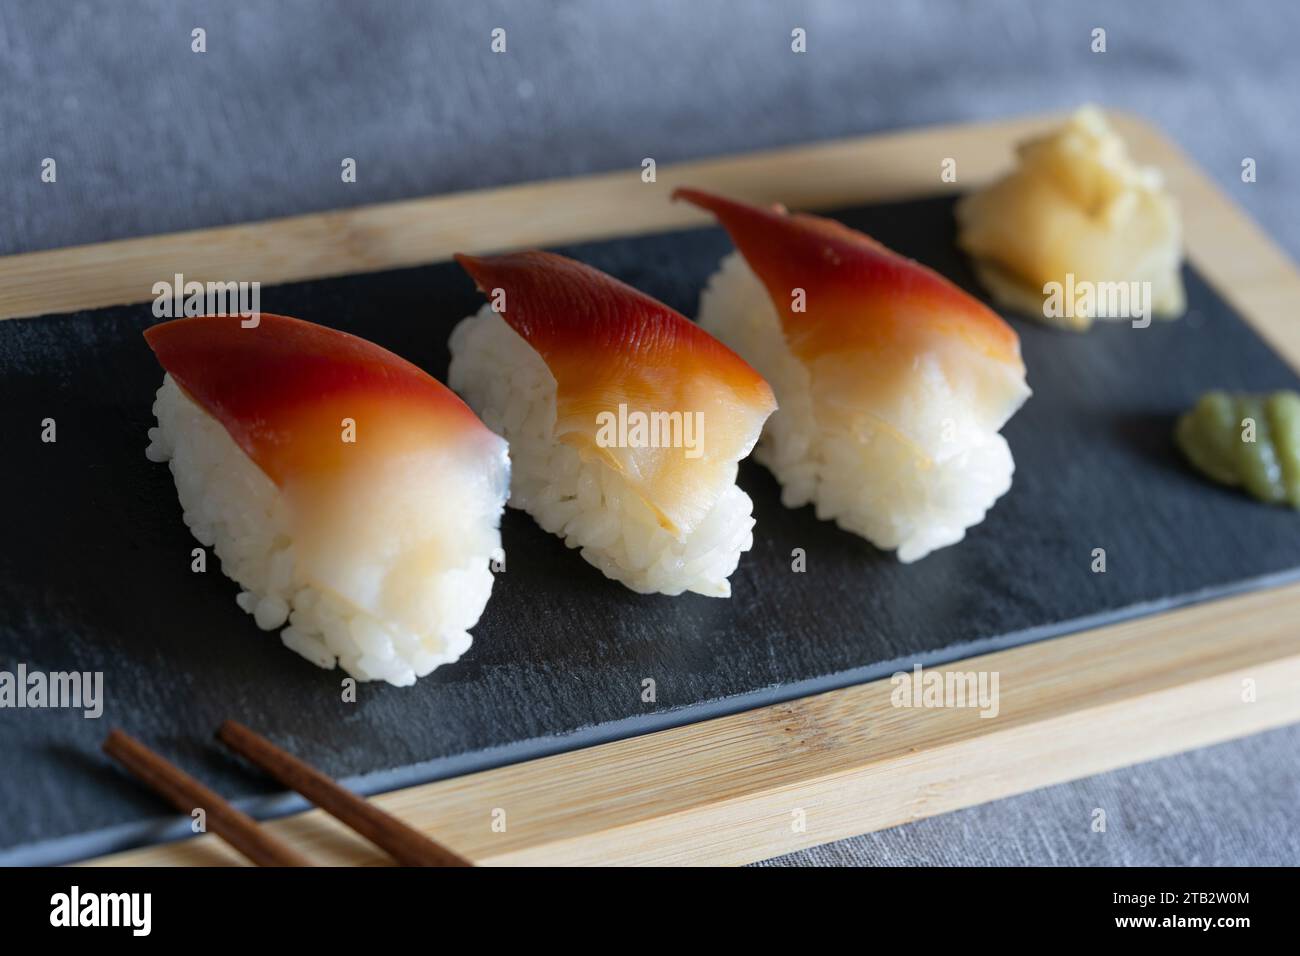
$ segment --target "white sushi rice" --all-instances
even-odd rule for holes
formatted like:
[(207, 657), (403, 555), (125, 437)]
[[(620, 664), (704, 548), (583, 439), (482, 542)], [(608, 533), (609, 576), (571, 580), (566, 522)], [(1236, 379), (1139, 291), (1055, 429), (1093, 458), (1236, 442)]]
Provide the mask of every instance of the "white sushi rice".
[(169, 461), (186, 523), (200, 544), (213, 548), (225, 573), (242, 587), (236, 601), (264, 631), (280, 629), (283, 644), (324, 669), (337, 665), (360, 680), (383, 680), (399, 686), (410, 685), (440, 665), (457, 660), (472, 644), (468, 629), (478, 621), (494, 583), (488, 560), (501, 549), (496, 525), (482, 531), (479, 541), (463, 541), (463, 566), (446, 570), (427, 584), (407, 619), (421, 618), (424, 626), (413, 630), (373, 616), (332, 591), (316, 587), (305, 579), (295, 552), (288, 501), (267, 475), (243, 452), (220, 423), (198, 406), (167, 374), (153, 408), (159, 426), (149, 429), (150, 444), (145, 453), (153, 461)]
[[(974, 422), (937, 364), (919, 363), (902, 404), (915, 418), (913, 432), (936, 436), (924, 449), (900, 439), (892, 429), (878, 427), (869, 414), (854, 417), (851, 428), (817, 414), (811, 373), (787, 347), (779, 316), (765, 287), (738, 252), (726, 257), (702, 294), (698, 324), (744, 357), (772, 386), (779, 408), (768, 420), (754, 454), (781, 482), (783, 504), (791, 508), (813, 503), (818, 518), (831, 520), (883, 549), (897, 549), (897, 558), (906, 564), (963, 539), (966, 529), (980, 522), (994, 502), (1010, 488), (1014, 465), (1009, 447), (1000, 434)], [(947, 440), (940, 440), (946, 423), (957, 423)]]
[(512, 466), (509, 505), (529, 512), (542, 528), (561, 537), (607, 576), (640, 593), (679, 594), (686, 591), (725, 598), (732, 593), (728, 579), (738, 565), (740, 554), (752, 547), (752, 500), (735, 485), (736, 466), (731, 467), (726, 486), (705, 518), (682, 541), (661, 526), (657, 516), (641, 497), (629, 490), (621, 476), (604, 462), (584, 459), (576, 448), (555, 438), (557, 384), (543, 358), (488, 305), (456, 326), (449, 341), (452, 359), (447, 381), (461, 394), (489, 428), (509, 441)]

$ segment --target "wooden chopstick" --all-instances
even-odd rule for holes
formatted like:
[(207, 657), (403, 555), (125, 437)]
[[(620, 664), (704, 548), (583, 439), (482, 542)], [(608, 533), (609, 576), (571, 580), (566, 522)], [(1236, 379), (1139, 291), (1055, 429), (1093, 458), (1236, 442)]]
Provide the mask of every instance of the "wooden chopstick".
[(281, 749), (249, 728), (233, 720), (226, 720), (217, 731), (217, 739), (287, 787), (294, 790), (387, 852), (401, 864), (411, 866), (474, 866), (471, 862), (371, 803), (349, 791), (315, 768)]
[(238, 810), (213, 791), (122, 730), (114, 728), (104, 742), (102, 750), (122, 765), (144, 783), (186, 814), (199, 807), (206, 813), (206, 828), (217, 834), (252, 862), (260, 866), (312, 866), (309, 860), (262, 828), (250, 817)]

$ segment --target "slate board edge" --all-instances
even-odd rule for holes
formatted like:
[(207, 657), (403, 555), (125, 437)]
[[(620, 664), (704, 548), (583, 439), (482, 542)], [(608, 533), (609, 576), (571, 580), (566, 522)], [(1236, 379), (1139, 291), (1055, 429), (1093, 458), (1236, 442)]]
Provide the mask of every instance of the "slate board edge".
[[(645, 735), (875, 681), (917, 665), (932, 667), (1068, 636), (1242, 594), (1266, 590), (1300, 582), (1299, 569), (1262, 576), (1173, 598), (1138, 604), (1125, 609), (973, 641), (960, 647), (882, 662), (862, 668), (636, 718), (630, 718), (561, 735), (550, 735), (470, 754), (463, 754), (341, 780), (356, 793), (371, 796)], [(61, 865), (152, 845), (175, 842), (192, 836), (189, 816), (163, 816), (12, 847), (0, 851), (0, 866), (48, 866)], [(293, 792), (232, 800), (233, 805), (258, 820), (270, 820), (312, 810), (312, 804)]]

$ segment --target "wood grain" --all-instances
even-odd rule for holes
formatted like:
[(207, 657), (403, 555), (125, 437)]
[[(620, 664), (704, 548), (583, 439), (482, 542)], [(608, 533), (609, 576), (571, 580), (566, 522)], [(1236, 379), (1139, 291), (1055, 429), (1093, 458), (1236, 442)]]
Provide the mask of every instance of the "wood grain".
[[(378, 804), (479, 864), (743, 863), (1300, 720), (1300, 585), (1200, 605), (954, 664), (958, 671), (995, 671), (1000, 675), (1001, 714), (984, 720), (971, 710), (917, 710), (892, 707), (889, 681), (862, 685), (646, 736), (387, 794)], [(687, 183), (753, 200), (816, 209), (972, 188), (1008, 167), (1014, 143), (1061, 120), (1060, 116), (918, 130), (661, 168), (656, 184), (641, 183), (639, 170), (397, 203), (263, 223), (0, 258), (0, 318), (149, 300), (153, 283), (182, 271), (188, 279), (287, 281), (439, 261), (456, 251), (479, 252), (666, 230), (709, 221), (701, 213), (666, 199), (675, 185)], [(1184, 210), (1188, 258), (1292, 364), (1300, 368), (1300, 330), (1292, 315), (1300, 278), (1284, 254), (1163, 136), (1137, 118), (1117, 114), (1114, 119), (1139, 160), (1160, 165)], [(322, 862), (381, 863), (382, 854), (318, 810), (271, 823), (270, 829)], [(218, 840), (203, 838), (93, 860), (105, 864), (202, 864), (239, 862)], [(940, 162), (956, 158), (959, 182), (940, 182)], [(1256, 700), (1243, 701), (1244, 681), (1254, 682)]]
[(225, 841), (228, 846), (256, 865), (298, 867), (311, 865), (307, 858), (263, 828), (216, 793), (123, 731), (115, 727), (103, 744), (103, 752), (114, 759), (183, 814), (203, 813), (206, 827)]
[[(449, 259), (454, 252), (477, 253), (661, 231), (712, 221), (689, 205), (668, 201), (674, 187), (688, 184), (762, 201), (779, 201), (805, 208), (826, 208), (853, 199), (900, 198), (958, 188), (938, 180), (941, 157), (961, 154), (963, 174), (981, 178), (993, 173), (1006, 158), (989, 146), (979, 127), (951, 127), (947, 131), (925, 130), (662, 167), (655, 183), (642, 183), (640, 170), (520, 185), (219, 228), (126, 240), (0, 258), (0, 319), (152, 300), (152, 285), (181, 273), (188, 281), (259, 281), (266, 284), (416, 265)], [(993, 127), (995, 141), (1006, 142), (1044, 125), (1042, 120), (1018, 120)]]
[[(999, 673), (1000, 714), (987, 720), (971, 709), (904, 709), (891, 705), (892, 682), (885, 680), (640, 737), (379, 796), (379, 805), (481, 865), (658, 864), (741, 864), (1300, 720), (1300, 646), (1292, 622), (1300, 618), (1300, 586), (1239, 597), (964, 661), (950, 669)], [(384, 863), (383, 854), (359, 844), (328, 817), (317, 811), (270, 823), (268, 829), (323, 863)], [(203, 838), (106, 857), (96, 863), (118, 865), (237, 863), (239, 859), (217, 840)], [(1242, 699), (1246, 680), (1254, 681), (1255, 701)], [(494, 832), (493, 821), (503, 813), (506, 829)], [(803, 810), (805, 830), (791, 826)]]
[(262, 736), (236, 721), (227, 720), (218, 728), (216, 739), (286, 787), (299, 793), (318, 807), (372, 842), (403, 866), (461, 867), (472, 864), (394, 816), (386, 813), (375, 803), (353, 793), (313, 767), (278, 747)]

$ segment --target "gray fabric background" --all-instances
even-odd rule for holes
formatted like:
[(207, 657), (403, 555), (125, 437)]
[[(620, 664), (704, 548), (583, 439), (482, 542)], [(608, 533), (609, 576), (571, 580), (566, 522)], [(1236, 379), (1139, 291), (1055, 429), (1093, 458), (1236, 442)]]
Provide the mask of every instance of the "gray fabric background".
[[(117, 2), (0, 0), (0, 254), (272, 217), (497, 184), (635, 167), (648, 154), (661, 162), (910, 126), (1069, 107), (1090, 99), (1143, 114), (1164, 128), (1295, 257), (1300, 257), (1300, 196), (1287, 172), (1297, 155), (1300, 5), (1290, 0), (1245, 3), (1010, 0), (975, 2), (724, 2), (720, 0), (507, 2)], [(1286, 729), (774, 860), (780, 864), (1295, 864), (1300, 861), (1300, 728)], [(498, 25), (507, 29), (508, 54), (489, 53), (489, 32)], [(1243, 185), (1238, 172), (1245, 155), (1258, 160), (1258, 183)], [(338, 166), (345, 155), (358, 161), (358, 183), (342, 184)], [(792, 27), (808, 30), (808, 53), (789, 53)], [(1108, 832), (1094, 835), (1089, 825), (1094, 807), (1108, 810)], [(1107, 29), (1108, 53), (1090, 53), (1090, 30)], [(58, 161), (58, 184), (39, 181), (43, 157)], [(190, 30), (207, 29), (207, 54), (190, 52)]]

